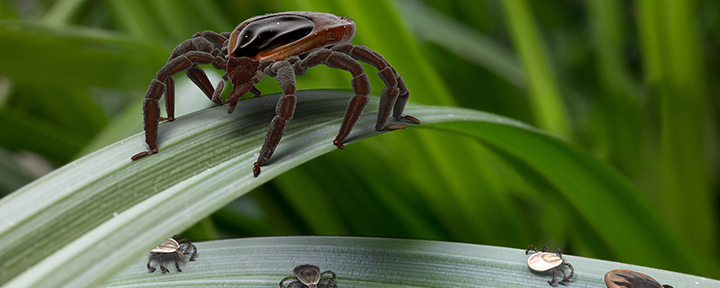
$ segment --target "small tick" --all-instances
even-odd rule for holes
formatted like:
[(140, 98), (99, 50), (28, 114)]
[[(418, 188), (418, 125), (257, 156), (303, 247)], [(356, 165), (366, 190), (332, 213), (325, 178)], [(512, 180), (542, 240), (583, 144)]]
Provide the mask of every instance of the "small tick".
[[(526, 251), (526, 256), (530, 250), (534, 250), (536, 252), (528, 258), (527, 263), (529, 267), (533, 270), (541, 272), (547, 271), (551, 271), (553, 275), (553, 279), (547, 282), (552, 286), (556, 283), (556, 270), (560, 271), (563, 275), (563, 279), (558, 282), (559, 284), (563, 285), (574, 276), (574, 270), (573, 266), (562, 258), (562, 254), (559, 248), (557, 250), (557, 254), (546, 253), (550, 250), (547, 245), (544, 245), (542, 252), (538, 252), (536, 247), (534, 245), (530, 245)], [(569, 276), (567, 276), (563, 269), (563, 265), (570, 268), (571, 272)]]
[[(281, 288), (290, 288), (299, 283), (301, 288), (332, 287), (338, 288), (335, 281), (336, 274), (329, 270), (320, 273), (319, 267), (311, 264), (304, 264), (294, 267), (293, 272), (294, 276), (287, 277), (281, 280), (279, 284)], [(296, 280), (291, 282), (286, 287), (283, 283), (292, 279)], [(331, 278), (321, 278), (325, 275), (331, 275)], [(325, 282), (325, 284), (320, 284), (321, 282)]]
[(177, 234), (162, 243), (150, 251), (152, 254), (147, 264), (147, 267), (151, 274), (153, 272), (157, 269), (149, 265), (154, 257), (159, 255), (160, 263), (160, 268), (162, 272), (169, 272), (169, 270), (163, 266), (163, 256), (166, 255), (172, 254), (175, 261), (175, 265), (179, 273), (183, 271), (179, 267), (177, 259), (178, 255), (182, 259), (184, 259), (184, 254), (189, 254), (189, 251), (192, 247), (193, 253), (189, 261), (195, 261), (194, 259), (197, 253), (196, 247), (186, 238), (177, 241), (178, 236)]
[(605, 282), (608, 288), (623, 288), (621, 287), (630, 288), (674, 288), (669, 285), (662, 285), (657, 281), (651, 277), (645, 274), (629, 270), (623, 269), (616, 269), (618, 270), (613, 270), (605, 274)]

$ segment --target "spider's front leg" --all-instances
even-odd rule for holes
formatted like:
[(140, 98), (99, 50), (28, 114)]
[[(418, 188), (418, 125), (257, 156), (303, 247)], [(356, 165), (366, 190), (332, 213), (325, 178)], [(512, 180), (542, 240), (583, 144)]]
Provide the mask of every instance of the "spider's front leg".
[(265, 69), (267, 75), (275, 75), (283, 92), (283, 96), (278, 101), (276, 108), (276, 116), (274, 116), (270, 124), (269, 129), (260, 152), (257, 162), (254, 163), (253, 174), (257, 177), (261, 171), (260, 167), (263, 163), (270, 159), (275, 150), (287, 127), (289, 121), (293, 118), (297, 100), (295, 94), (296, 90), (295, 75), (293, 68), (288, 61), (280, 61), (272, 64)]
[[(131, 157), (132, 162), (152, 154), (157, 153), (157, 139), (159, 123), (161, 119), (159, 101), (164, 92), (168, 95), (169, 103), (172, 103), (174, 99), (174, 82), (172, 75), (186, 70), (195, 67), (199, 64), (212, 64), (217, 67), (224, 68), (226, 65), (224, 58), (220, 57), (216, 57), (209, 53), (200, 51), (192, 51), (168, 61), (165, 66), (160, 69), (148, 88), (143, 105), (144, 126), (146, 142), (149, 146), (150, 150), (138, 153)], [(172, 120), (174, 116), (171, 108), (168, 115), (168, 120)]]

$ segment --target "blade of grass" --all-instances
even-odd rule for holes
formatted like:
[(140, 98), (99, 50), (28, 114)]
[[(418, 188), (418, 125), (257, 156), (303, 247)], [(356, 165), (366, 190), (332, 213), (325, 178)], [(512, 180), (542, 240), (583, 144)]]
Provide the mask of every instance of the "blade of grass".
[(570, 136), (570, 127), (567, 117), (567, 111), (562, 99), (556, 77), (544, 44), (540, 37), (540, 33), (528, 2), (524, 0), (502, 1), (513, 41), (527, 73), (530, 93), (530, 101), (538, 126), (551, 132), (566, 137)]
[(423, 40), (431, 42), (458, 55), (462, 55), (468, 60), (491, 71), (516, 86), (522, 88), (526, 85), (526, 75), (512, 54), (493, 40), (442, 14), (429, 8), (421, 2), (413, 0), (403, 0), (398, 2), (400, 7), (414, 28), (415, 33)]
[(660, 136), (661, 150), (660, 171), (657, 176), (660, 181), (656, 191), (659, 204), (673, 227), (689, 245), (698, 251), (708, 251), (717, 256), (718, 230), (718, 219), (707, 215), (718, 215), (716, 197), (710, 188), (707, 174), (705, 125), (706, 117), (705, 94), (706, 96), (705, 69), (702, 57), (702, 49), (694, 24), (694, 10), (697, 4), (693, 1), (640, 1), (638, 6), (640, 34), (643, 52), (648, 61), (643, 61), (646, 73), (645, 84), (651, 99), (660, 105)]
[[(482, 167), (486, 161), (466, 161), (468, 157), (482, 155), (481, 149), (472, 141), (461, 139), (448, 143), (434, 133), (413, 133), (401, 143), (393, 138), (386, 140), (383, 145), (401, 147), (392, 157), (379, 157), (381, 166), (392, 167), (391, 171), (405, 171), (407, 167), (415, 167), (397, 178), (401, 181), (412, 183), (424, 189), (418, 190), (420, 202), (429, 203), (431, 214), (437, 215), (437, 220), (455, 240), (470, 241), (480, 238), (481, 234), (491, 234), (491, 231), (482, 232), (479, 230), (493, 230), (476, 215), (478, 207), (469, 204), (478, 197), (472, 197), (477, 188), (485, 186), (482, 178), (491, 179), (494, 175), (481, 176), (469, 175), (474, 171), (491, 171), (492, 167)], [(437, 71), (432, 68), (419, 48), (413, 35), (408, 31), (407, 22), (393, 1), (375, 0), (368, 2), (331, 2), (314, 0), (295, 8), (302, 10), (322, 11), (350, 17), (356, 22), (357, 32), (352, 44), (367, 46), (383, 55), (402, 76), (411, 92), (411, 101), (429, 104), (451, 105), (457, 101), (441, 81)], [(294, 207), (311, 207), (314, 203), (300, 198), (291, 190), (305, 190), (292, 184), (301, 179), (304, 183), (312, 181), (322, 182), (317, 187), (325, 183), (312, 175), (319, 172), (304, 170), (287, 173), (293, 177), (282, 176), (276, 182), (287, 182), (283, 187), (284, 196), (295, 199)], [(339, 183), (351, 183), (356, 175), (368, 174), (362, 170), (360, 174), (347, 173), (348, 177), (333, 179)], [(313, 191), (317, 199), (331, 199), (335, 196), (330, 192)], [(370, 76), (371, 81), (376, 90), (383, 85), (378, 78)], [(404, 163), (398, 163), (392, 159), (409, 156), (410, 160)], [(312, 222), (321, 223), (328, 218), (316, 215)], [(512, 211), (500, 211), (498, 215), (509, 216), (503, 218), (512, 218)], [(456, 164), (462, 162), (468, 162), (464, 167)], [(468, 226), (483, 228), (467, 230)], [(346, 83), (334, 87), (348, 87)], [(424, 157), (411, 157), (411, 155), (424, 155)], [(415, 145), (403, 145), (402, 143), (414, 143)], [(306, 217), (312, 217), (314, 213), (308, 213)]]
[(643, 124), (643, 116), (640, 104), (640, 94), (639, 85), (634, 82), (633, 76), (626, 66), (623, 47), (627, 47), (626, 24), (621, 1), (613, 0), (595, 0), (588, 2), (588, 11), (591, 16), (594, 42), (597, 43), (596, 63), (602, 89), (594, 96), (596, 100), (593, 126), (586, 130), (597, 138), (594, 142), (608, 159), (620, 167), (626, 173), (632, 175), (636, 180), (643, 170), (640, 164), (644, 162), (642, 150), (644, 137)]
[[(215, 286), (262, 287), (276, 286), (284, 277), (292, 275), (292, 269), (297, 265), (309, 263), (316, 265), (323, 271), (330, 270), (336, 273), (337, 287), (547, 287), (552, 274), (532, 272), (527, 266), (525, 250), (499, 247), (433, 241), (348, 237), (269, 237), (226, 240), (195, 243), (198, 249), (197, 261), (180, 263), (183, 273), (176, 273), (175, 268), (165, 262), (170, 270), (169, 274), (148, 273), (146, 266), (148, 256), (144, 255), (136, 259), (126, 268), (100, 287), (106, 287)], [(650, 275), (661, 283), (674, 285), (678, 287), (718, 287), (720, 281), (684, 274), (614, 262), (591, 259), (563, 254), (564, 258), (576, 268), (574, 277), (567, 285), (581, 287), (606, 287), (603, 280), (604, 274), (613, 269), (629, 269)]]
[(55, 3), (42, 20), (42, 24), (50, 26), (57, 26), (66, 24), (70, 19), (82, 6), (87, 1), (83, 0), (60, 0)]
[[(93, 286), (103, 281), (171, 235), (187, 228), (264, 182), (319, 155), (337, 150), (330, 142), (334, 137), (351, 93), (334, 91), (298, 91), (298, 109), (294, 120), (274, 155), (258, 178), (252, 177), (251, 168), (267, 129), (267, 121), (273, 114), (278, 95), (245, 99), (232, 116), (225, 115), (225, 107), (214, 107), (160, 126), (160, 153), (137, 162), (130, 162), (129, 156), (147, 147), (141, 133), (78, 160), (30, 184), (0, 200), (0, 282), (12, 287), (34, 287), (48, 285)], [(695, 269), (708, 263), (700, 255), (690, 260), (676, 238), (666, 235), (668, 230), (628, 181), (598, 161), (561, 141), (522, 123), (498, 116), (466, 109), (409, 104), (406, 110), (429, 124), (446, 121), (470, 121), (436, 127), (477, 137), (521, 158), (558, 188), (571, 201), (584, 201), (580, 194), (590, 194), (591, 203), (573, 203), (588, 210), (579, 211), (604, 239), (626, 256), (680, 269)], [(376, 117), (377, 98), (373, 98), (367, 112), (362, 116), (349, 142), (382, 133), (372, 129)], [(627, 250), (622, 247), (626, 241), (642, 241), (646, 250)], [(622, 218), (626, 226), (604, 225), (604, 219)], [(616, 237), (617, 231), (625, 231), (620, 235), (634, 235), (630, 240)]]

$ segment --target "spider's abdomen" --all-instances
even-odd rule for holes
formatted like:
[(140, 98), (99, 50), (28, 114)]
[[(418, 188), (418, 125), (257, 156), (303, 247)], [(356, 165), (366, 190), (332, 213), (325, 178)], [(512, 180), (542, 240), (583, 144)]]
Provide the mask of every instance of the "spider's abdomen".
[(271, 59), (276, 60), (281, 60), (288, 57), (302, 54), (317, 48), (349, 43), (355, 33), (355, 24), (351, 19), (324, 13), (301, 11), (299, 12), (288, 12), (265, 15), (251, 18), (245, 21), (235, 28), (228, 41), (229, 57), (247, 57), (257, 60)]
[(305, 17), (296, 15), (282, 15), (261, 19), (248, 24), (238, 35), (236, 44), (233, 51), (237, 57), (250, 57), (256, 55), (261, 51), (281, 46), (298, 40), (308, 35), (314, 29), (315, 25), (313, 21)]

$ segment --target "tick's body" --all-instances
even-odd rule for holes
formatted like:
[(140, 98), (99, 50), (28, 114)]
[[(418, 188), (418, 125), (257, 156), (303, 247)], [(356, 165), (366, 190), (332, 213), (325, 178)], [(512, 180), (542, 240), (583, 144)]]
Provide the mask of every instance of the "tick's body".
[[(281, 288), (290, 288), (297, 285), (294, 284), (300, 284), (302, 288), (315, 288), (320, 287), (324, 288), (329, 287), (337, 287), (335, 282), (336, 274), (330, 270), (320, 273), (319, 267), (311, 264), (297, 265), (293, 270), (294, 276), (287, 277), (281, 280), (279, 284)], [(289, 280), (293, 280), (286, 287), (283, 283)], [(331, 278), (321, 278), (325, 275), (331, 275)]]
[(607, 273), (604, 278), (607, 287), (610, 288), (673, 288), (669, 285), (663, 285), (651, 277), (645, 274), (629, 270), (623, 269), (619, 269), (617, 270), (613, 270)]
[[(527, 263), (528, 267), (538, 272), (551, 271), (553, 275), (553, 279), (547, 282), (553, 286), (556, 282), (556, 270), (561, 272), (564, 278), (557, 283), (563, 285), (574, 276), (574, 269), (572, 265), (568, 263), (562, 258), (562, 253), (558, 247), (556, 254), (547, 253), (549, 249), (547, 245), (544, 245), (542, 252), (538, 252), (536, 247), (534, 245), (530, 245), (526, 251), (527, 255), (531, 249), (536, 252), (528, 258)], [(564, 266), (571, 269), (571, 273), (568, 277), (563, 270)]]
[[(409, 93), (402, 78), (382, 56), (366, 47), (348, 44), (355, 34), (355, 24), (351, 19), (324, 13), (308, 12), (286, 12), (253, 17), (243, 22), (230, 33), (200, 32), (176, 47), (165, 66), (160, 69), (148, 88), (143, 106), (146, 137), (150, 150), (133, 155), (132, 160), (136, 160), (157, 152), (158, 121), (174, 119), (174, 74), (185, 71), (188, 77), (215, 103), (222, 104), (220, 96), (226, 80), (230, 80), (233, 85), (232, 91), (225, 102), (229, 104), (228, 113), (232, 113), (240, 98), (248, 92), (260, 97), (260, 91), (253, 86), (266, 74), (277, 79), (283, 93), (277, 104), (276, 111), (253, 171), (256, 177), (260, 172), (260, 166), (270, 158), (294, 114), (296, 103), (295, 75), (304, 74), (308, 68), (321, 64), (349, 71), (353, 77), (351, 82), (355, 95), (350, 100), (338, 134), (333, 142), (340, 149), (369, 101), (370, 87), (368, 77), (359, 61), (374, 65), (386, 87), (382, 90), (376, 130), (401, 129), (404, 125), (387, 125), (391, 112), (394, 118), (414, 123), (420, 123), (415, 117), (401, 115), (408, 99)], [(211, 64), (214, 68), (226, 71), (221, 80), (214, 88), (203, 71), (199, 68), (199, 64)], [(167, 118), (160, 118), (159, 98), (166, 94)]]
[(176, 269), (181, 273), (177, 259), (178, 257), (182, 260), (185, 254), (189, 254), (191, 248), (193, 249), (193, 253), (189, 260), (190, 261), (195, 261), (194, 259), (197, 254), (197, 249), (188, 239), (176, 240), (180, 235), (174, 235), (173, 237), (168, 239), (150, 251), (151, 255), (147, 264), (147, 268), (152, 273), (157, 269), (150, 266), (151, 261), (155, 256), (159, 256), (160, 268), (162, 272), (169, 272), (169, 270), (163, 266), (163, 256), (172, 254), (175, 262)]

